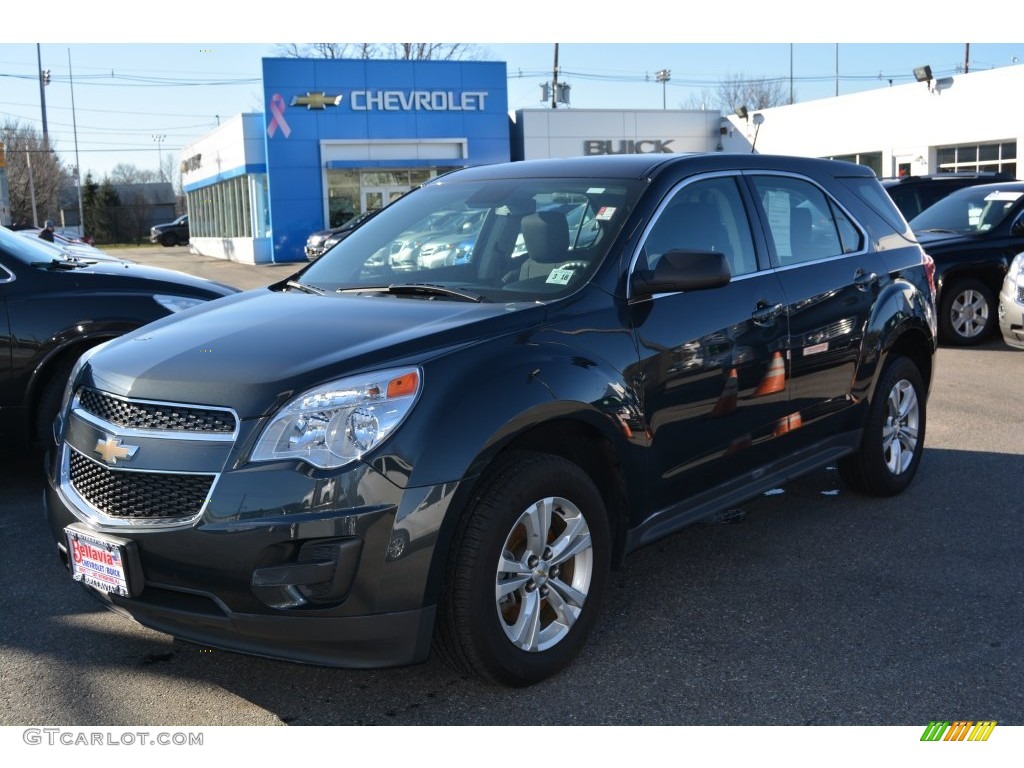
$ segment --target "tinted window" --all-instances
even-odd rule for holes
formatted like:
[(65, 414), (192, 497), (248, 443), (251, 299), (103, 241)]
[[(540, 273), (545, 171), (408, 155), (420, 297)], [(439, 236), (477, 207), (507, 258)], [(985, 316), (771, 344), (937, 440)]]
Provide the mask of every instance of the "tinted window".
[(5, 228), (0, 227), (0, 250), (22, 263), (29, 264), (42, 262), (46, 263), (62, 257), (59, 250), (50, 244), (36, 238), (30, 238), (15, 233)]
[(828, 258), (860, 250), (864, 241), (860, 232), (838, 207), (833, 205), (821, 189), (808, 182), (790, 177), (776, 176), (753, 176), (752, 180), (758, 200), (768, 225), (777, 258), (781, 266)]
[(1024, 187), (1017, 185), (1011, 188), (1000, 188), (992, 185), (965, 188), (947, 196), (911, 220), (910, 224), (915, 231), (944, 230), (973, 234), (985, 232), (1000, 225), (1017, 207), (1017, 203), (1024, 193)]
[(662, 255), (669, 250), (715, 251), (725, 254), (733, 276), (757, 271), (757, 263), (747, 215), (734, 177), (716, 177), (690, 183), (675, 192), (661, 213), (645, 239), (642, 255), (646, 257), (647, 268), (653, 269)]

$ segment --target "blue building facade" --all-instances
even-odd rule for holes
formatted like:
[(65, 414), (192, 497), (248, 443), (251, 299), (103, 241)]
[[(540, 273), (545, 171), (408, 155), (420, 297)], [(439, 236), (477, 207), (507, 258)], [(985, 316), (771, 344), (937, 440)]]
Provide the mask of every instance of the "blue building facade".
[(272, 262), (302, 261), (305, 240), (311, 232), (341, 224), (358, 214), (379, 208), (429, 178), (459, 167), (509, 161), (510, 144), (505, 63), (497, 62), (398, 61), (386, 60), (328, 60), (273, 58), (263, 60), (264, 116)]

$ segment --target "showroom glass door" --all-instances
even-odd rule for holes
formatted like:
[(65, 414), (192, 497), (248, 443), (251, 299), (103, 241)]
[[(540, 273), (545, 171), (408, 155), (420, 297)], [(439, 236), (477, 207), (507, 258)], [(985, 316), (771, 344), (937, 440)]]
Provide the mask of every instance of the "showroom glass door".
[(409, 191), (410, 186), (386, 186), (382, 187), (363, 187), (361, 190), (361, 204), (363, 213), (372, 212), (381, 208), (397, 199)]

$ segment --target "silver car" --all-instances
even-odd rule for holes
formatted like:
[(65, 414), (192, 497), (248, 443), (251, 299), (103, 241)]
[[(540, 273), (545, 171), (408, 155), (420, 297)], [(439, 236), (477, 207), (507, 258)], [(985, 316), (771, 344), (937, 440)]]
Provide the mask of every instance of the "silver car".
[(1012, 347), (1024, 349), (1024, 251), (1014, 258), (1004, 279), (999, 297), (998, 313), (1000, 329), (1005, 342)]

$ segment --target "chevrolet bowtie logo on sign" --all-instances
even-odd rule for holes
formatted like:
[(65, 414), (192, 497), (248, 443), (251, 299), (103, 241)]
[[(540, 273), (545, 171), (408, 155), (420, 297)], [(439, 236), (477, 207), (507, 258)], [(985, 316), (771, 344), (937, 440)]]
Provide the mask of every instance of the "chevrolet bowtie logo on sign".
[(303, 96), (294, 96), (289, 106), (306, 106), (308, 110), (323, 110), (328, 106), (337, 106), (341, 104), (343, 97), (342, 95), (328, 95), (324, 92), (308, 92)]
[(117, 463), (118, 459), (130, 460), (138, 450), (138, 446), (126, 445), (122, 445), (120, 438), (108, 437), (106, 439), (98, 440), (96, 445), (94, 451), (100, 455), (106, 463), (113, 465)]

